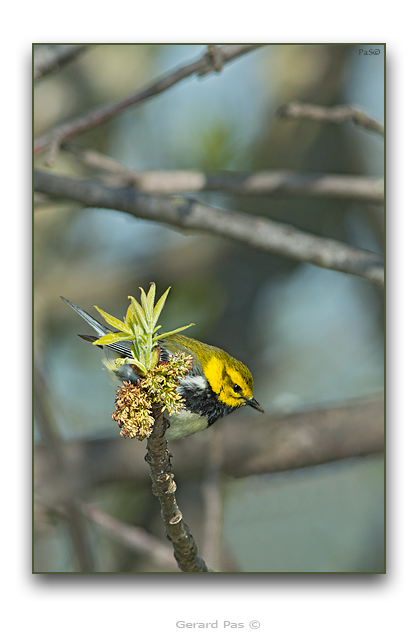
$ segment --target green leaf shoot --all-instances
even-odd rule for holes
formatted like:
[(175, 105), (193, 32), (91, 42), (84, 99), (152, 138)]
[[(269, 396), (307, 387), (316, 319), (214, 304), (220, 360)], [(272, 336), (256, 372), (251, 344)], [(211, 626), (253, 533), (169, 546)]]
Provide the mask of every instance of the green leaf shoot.
[[(118, 365), (125, 364), (133, 364), (145, 375), (147, 371), (154, 368), (159, 361), (158, 341), (184, 330), (193, 325), (193, 323), (159, 335), (158, 331), (161, 327), (157, 323), (165, 304), (170, 288), (165, 291), (155, 305), (156, 285), (151, 283), (147, 295), (143, 289), (139, 287), (141, 294), (141, 303), (132, 296), (128, 296), (130, 303), (126, 313), (125, 321), (120, 320), (95, 306), (98, 312), (105, 318), (106, 322), (119, 331), (107, 334), (97, 339), (94, 344), (101, 345), (110, 345), (119, 341), (132, 341), (131, 351), (132, 359), (117, 359)], [(125, 360), (125, 363), (119, 362)]]

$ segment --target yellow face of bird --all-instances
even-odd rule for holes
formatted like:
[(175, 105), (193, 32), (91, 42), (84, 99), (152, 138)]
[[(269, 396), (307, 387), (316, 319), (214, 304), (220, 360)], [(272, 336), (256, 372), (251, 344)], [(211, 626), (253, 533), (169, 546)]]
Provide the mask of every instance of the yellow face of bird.
[(253, 381), (251, 373), (245, 365), (230, 356), (223, 351), (221, 355), (213, 356), (203, 363), (203, 371), (213, 391), (219, 395), (220, 401), (229, 406), (235, 408), (239, 407), (244, 404), (253, 399)]

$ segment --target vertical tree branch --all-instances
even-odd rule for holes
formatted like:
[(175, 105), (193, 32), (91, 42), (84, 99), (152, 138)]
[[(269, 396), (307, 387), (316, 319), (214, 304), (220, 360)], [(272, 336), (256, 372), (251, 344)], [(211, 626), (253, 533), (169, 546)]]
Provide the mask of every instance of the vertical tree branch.
[[(34, 375), (34, 412), (37, 426), (44, 442), (50, 448), (52, 453), (54, 477), (56, 481), (67, 482), (67, 475), (69, 470), (61, 439), (57, 433), (51, 421), (52, 419), (47, 401), (47, 386), (39, 370), (35, 366)], [(72, 542), (76, 559), (81, 572), (95, 572), (95, 566), (87, 531), (85, 519), (78, 503), (74, 497), (64, 495), (62, 502), (62, 507)]]
[(194, 539), (187, 526), (183, 521), (182, 514), (177, 504), (175, 496), (176, 487), (170, 461), (171, 455), (167, 447), (167, 442), (164, 436), (167, 424), (163, 417), (161, 408), (156, 406), (153, 410), (153, 415), (155, 422), (154, 428), (147, 442), (147, 453), (145, 457), (150, 467), (153, 493), (159, 500), (163, 519), (167, 532), (168, 537), (173, 543), (175, 558), (181, 571), (186, 572), (211, 572), (204, 560), (198, 556), (198, 550)]

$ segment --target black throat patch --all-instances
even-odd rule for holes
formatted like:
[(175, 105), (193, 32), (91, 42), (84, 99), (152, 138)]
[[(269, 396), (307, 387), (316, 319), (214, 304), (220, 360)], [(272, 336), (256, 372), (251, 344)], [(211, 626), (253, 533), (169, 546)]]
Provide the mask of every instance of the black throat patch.
[(185, 402), (185, 408), (193, 413), (208, 417), (208, 426), (210, 426), (220, 418), (234, 411), (238, 407), (232, 407), (220, 402), (219, 397), (210, 387), (209, 385), (204, 389), (197, 386), (184, 385), (180, 384), (180, 392)]

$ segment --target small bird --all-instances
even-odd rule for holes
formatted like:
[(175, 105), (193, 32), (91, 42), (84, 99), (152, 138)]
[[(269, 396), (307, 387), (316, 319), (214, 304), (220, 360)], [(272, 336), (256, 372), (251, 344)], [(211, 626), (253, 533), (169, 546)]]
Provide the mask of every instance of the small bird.
[[(184, 400), (184, 408), (179, 413), (168, 417), (170, 426), (166, 432), (166, 439), (173, 439), (185, 437), (209, 427), (220, 418), (225, 416), (242, 406), (248, 405), (259, 411), (265, 412), (253, 396), (253, 379), (249, 370), (244, 364), (218, 348), (179, 334), (174, 334), (157, 342), (161, 349), (160, 360), (165, 361), (179, 351), (193, 357), (192, 367), (187, 376), (179, 381), (178, 391)], [(112, 331), (69, 300), (60, 297), (93, 328), (98, 336), (78, 335), (91, 343)], [(139, 376), (129, 364), (123, 365), (116, 369), (104, 361), (106, 368), (116, 385), (122, 385), (125, 380), (135, 384)], [(120, 341), (103, 347), (107, 359), (114, 359), (116, 354), (123, 357), (131, 357), (131, 341)]]

